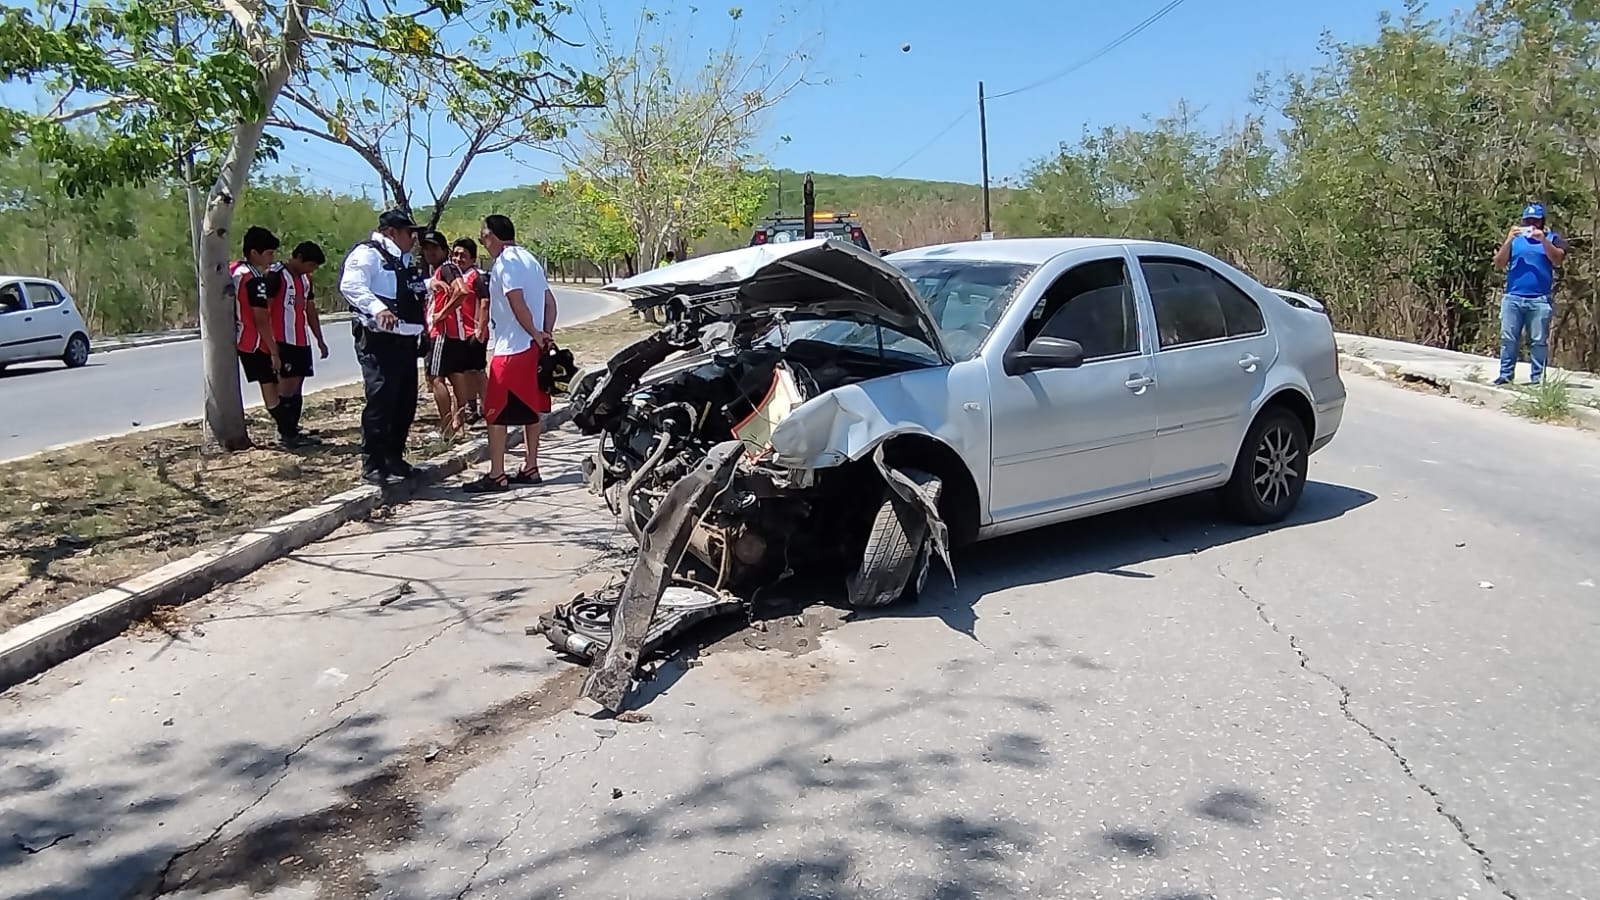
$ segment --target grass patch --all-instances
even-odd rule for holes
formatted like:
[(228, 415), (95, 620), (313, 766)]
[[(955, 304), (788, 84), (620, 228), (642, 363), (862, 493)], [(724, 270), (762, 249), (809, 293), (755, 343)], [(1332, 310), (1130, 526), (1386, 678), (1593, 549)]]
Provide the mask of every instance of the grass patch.
[(1519, 385), (1514, 388), (1519, 396), (1507, 404), (1506, 408), (1514, 414), (1538, 421), (1549, 422), (1562, 422), (1570, 419), (1573, 405), (1572, 391), (1566, 377), (1547, 373), (1537, 385)]
[[(201, 453), (199, 425), (190, 423), (90, 442), (0, 466), (0, 631), (59, 608), (78, 599), (193, 552), (204, 545), (239, 533), (359, 485), (359, 421), (362, 404), (359, 384), (306, 394), (304, 426), (320, 432), (324, 444), (298, 451), (282, 450), (271, 443), (273, 428), (264, 410), (249, 413), (250, 431), (264, 446), (231, 454)], [(620, 346), (654, 330), (627, 310), (557, 332), (558, 339), (582, 363), (605, 361)], [(446, 451), (449, 442), (427, 436), (437, 425), (431, 397), (423, 397), (419, 374), (419, 411), (408, 445), (411, 458), (418, 461)]]

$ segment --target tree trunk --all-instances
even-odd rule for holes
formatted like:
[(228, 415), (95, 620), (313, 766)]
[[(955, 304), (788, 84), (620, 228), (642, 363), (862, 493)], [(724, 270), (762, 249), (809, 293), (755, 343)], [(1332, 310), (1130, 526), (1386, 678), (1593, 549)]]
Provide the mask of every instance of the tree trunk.
[(214, 440), (223, 450), (236, 451), (251, 447), (242, 399), (236, 349), (237, 306), (229, 271), (231, 258), (232, 222), (238, 198), (243, 189), (265, 125), (265, 120), (239, 124), (207, 202), (203, 218), (200, 254), (201, 297), (200, 312), (206, 425)]

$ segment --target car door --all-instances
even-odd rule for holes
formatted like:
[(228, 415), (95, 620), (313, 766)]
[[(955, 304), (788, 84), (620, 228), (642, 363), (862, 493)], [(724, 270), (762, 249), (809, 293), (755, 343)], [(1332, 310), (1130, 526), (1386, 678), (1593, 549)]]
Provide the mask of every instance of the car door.
[[(1005, 324), (1015, 329), (1008, 339), (993, 342), (997, 358), (991, 361), (992, 452), (990, 510), (996, 523), (1112, 500), (1148, 490), (1156, 422), (1156, 386), (1127, 255), (1118, 249), (1072, 266), (1051, 282), (1019, 325), (1009, 316)], [(1082, 366), (1007, 375), (1000, 358), (1007, 349), (1021, 350), (1041, 335), (1077, 341), (1086, 352)]]
[(26, 281), (21, 284), (32, 311), (31, 320), (34, 342), (31, 353), (35, 358), (52, 359), (62, 356), (65, 351), (65, 345), (75, 326), (76, 319), (75, 310), (54, 285), (41, 281)]
[(1266, 372), (1276, 356), (1276, 343), (1256, 302), (1222, 274), (1200, 262), (1180, 257), (1140, 254), (1139, 267), (1153, 310), (1157, 335), (1154, 369), (1162, 388), (1157, 401), (1158, 429), (1154, 444), (1152, 487), (1157, 490), (1175, 486), (1224, 480), (1236, 455), (1254, 402), (1264, 388)]
[(0, 284), (0, 363), (19, 361), (28, 357), (29, 337), (32, 330), (31, 311), (28, 306), (20, 282)]

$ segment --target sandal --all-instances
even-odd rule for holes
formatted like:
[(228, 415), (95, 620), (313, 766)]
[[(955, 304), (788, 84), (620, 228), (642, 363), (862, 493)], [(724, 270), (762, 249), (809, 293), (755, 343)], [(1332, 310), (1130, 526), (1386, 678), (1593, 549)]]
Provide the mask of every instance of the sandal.
[(463, 490), (468, 493), (478, 494), (482, 493), (503, 492), (509, 489), (509, 478), (503, 473), (497, 477), (486, 474), (464, 485)]
[(530, 470), (520, 470), (513, 476), (509, 479), (511, 483), (519, 485), (538, 485), (542, 484), (542, 478), (538, 469), (537, 468)]

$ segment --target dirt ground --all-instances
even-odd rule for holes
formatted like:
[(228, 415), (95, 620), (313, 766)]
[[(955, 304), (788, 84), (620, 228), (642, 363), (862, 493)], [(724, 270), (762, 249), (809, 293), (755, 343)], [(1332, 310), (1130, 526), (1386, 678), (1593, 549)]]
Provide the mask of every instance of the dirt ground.
[[(200, 425), (194, 422), (91, 442), (12, 463), (0, 469), (0, 631), (45, 614), (126, 579), (192, 553), (202, 547), (358, 485), (360, 385), (353, 385), (307, 394), (303, 426), (320, 434), (322, 445), (290, 452), (263, 441), (263, 446), (236, 453), (202, 453)], [(652, 329), (626, 311), (559, 331), (556, 338), (584, 364), (602, 361), (617, 348)], [(426, 437), (436, 423), (432, 399), (421, 395), (419, 378), (419, 413), (409, 443), (411, 459), (421, 460), (444, 452), (450, 443)], [(273, 429), (263, 410), (249, 414), (251, 434), (269, 436)]]

